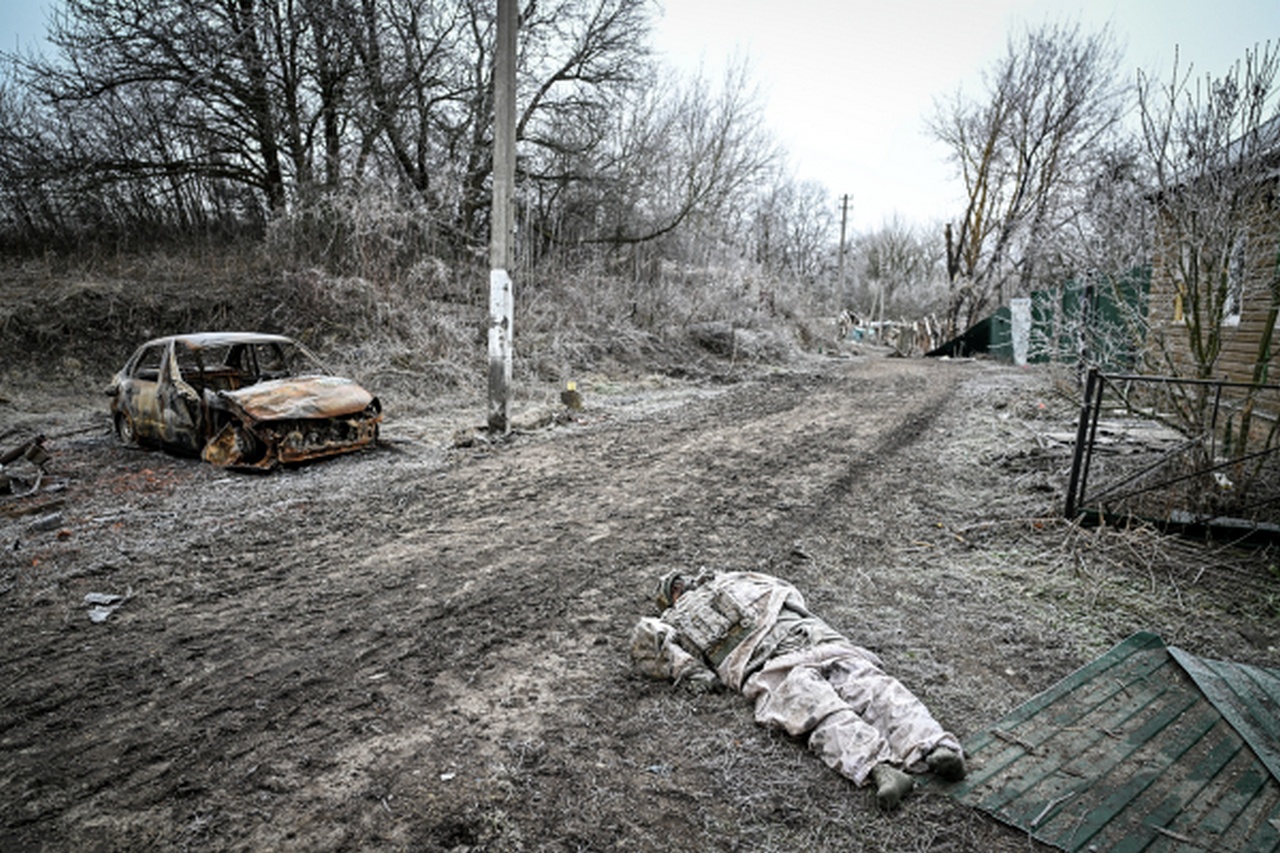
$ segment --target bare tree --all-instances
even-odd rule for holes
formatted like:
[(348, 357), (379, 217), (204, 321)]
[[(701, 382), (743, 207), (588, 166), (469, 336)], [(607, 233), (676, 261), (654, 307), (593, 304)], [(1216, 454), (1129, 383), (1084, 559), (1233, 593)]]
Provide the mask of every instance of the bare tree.
[(944, 252), (937, 242), (895, 216), (880, 228), (858, 238), (856, 252), (860, 265), (859, 277), (868, 290), (864, 298), (887, 315), (909, 316), (925, 314), (937, 309), (940, 296), (946, 293)]
[[(247, 222), (287, 257), (369, 277), (406, 273), (425, 256), (467, 261), (487, 237), (491, 200), (493, 3), (480, 0), (64, 0), (52, 29), (57, 55), (24, 61), (10, 92), (0, 92), (0, 132), (9, 144), (0, 155), (0, 214), (11, 229), (102, 232), (166, 234)], [(811, 292), (829, 267), (831, 203), (819, 186), (776, 181), (781, 163), (745, 61), (730, 65), (722, 80), (659, 74), (646, 49), (653, 0), (527, 0), (521, 9), (517, 181), (519, 245), (536, 259), (596, 257), (617, 268), (628, 263), (639, 288), (668, 258), (690, 263), (746, 264), (757, 206), (772, 205), (779, 272)]]
[(598, 162), (602, 182), (612, 202), (595, 212), (600, 229), (586, 240), (618, 245), (656, 240), (691, 220), (717, 216), (735, 200), (742, 200), (778, 163), (779, 151), (764, 127), (763, 112), (744, 62), (728, 67), (721, 85), (714, 87), (701, 75), (685, 81), (671, 79), (647, 88), (628, 108), (624, 119), (611, 138), (611, 149)]
[(6, 243), (16, 243), (47, 230), (57, 216), (53, 205), (54, 177), (48, 159), (48, 151), (38, 143), (38, 139), (55, 137), (48, 125), (51, 118), (21, 82), (18, 66), (11, 60), (0, 61), (0, 233)]
[(769, 274), (789, 279), (797, 285), (811, 289), (830, 273), (835, 243), (836, 207), (827, 189), (814, 181), (800, 181), (780, 172), (775, 181), (759, 195), (753, 206), (753, 255)]
[[(1158, 84), (1144, 77), (1139, 88), (1143, 141), (1151, 164), (1159, 216), (1159, 252), (1176, 291), (1178, 319), (1182, 322), (1195, 376), (1207, 378), (1213, 375), (1232, 319), (1239, 314), (1245, 289), (1270, 296), (1271, 277), (1258, 278), (1256, 264), (1244, 263), (1251, 237), (1266, 221), (1274, 188), (1269, 159), (1280, 153), (1280, 125), (1275, 86), (1280, 53), (1270, 48), (1250, 53), (1222, 78), (1193, 78), (1190, 70), (1175, 68), (1170, 82)], [(1166, 350), (1167, 366), (1176, 367), (1176, 353)]]
[[(1160, 83), (1144, 77), (1139, 86), (1142, 139), (1154, 181), (1154, 199), (1157, 213), (1156, 266), (1153, 293), (1172, 295), (1171, 305), (1152, 304), (1152, 330), (1157, 366), (1167, 372), (1207, 379), (1233, 374), (1256, 387), (1268, 380), (1272, 362), (1274, 330), (1280, 311), (1280, 216), (1275, 202), (1280, 164), (1280, 100), (1276, 86), (1280, 65), (1280, 49), (1270, 44), (1250, 52), (1222, 77), (1195, 76), (1176, 61), (1169, 81)], [(1182, 399), (1182, 418), (1192, 429), (1204, 429), (1208, 402), (1205, 394), (1194, 390)], [(1255, 395), (1251, 391), (1241, 407), (1240, 437), (1248, 442)]]
[(1046, 25), (1009, 41), (1006, 53), (986, 77), (986, 95), (973, 101), (958, 93), (952, 102), (940, 107), (930, 126), (935, 136), (949, 146), (965, 187), (966, 206), (958, 221), (946, 226), (947, 267), (951, 290), (948, 319), (954, 331), (973, 322), (1008, 296), (1027, 292), (1040, 278), (1042, 264), (1054, 236), (1063, 228), (1073, 192), (1078, 188), (1082, 167), (1119, 120), (1122, 100), (1114, 78), (1120, 55), (1108, 30), (1085, 34), (1078, 26)]
[(287, 85), (297, 83), (296, 69), (282, 68), (278, 60), (296, 44), (296, 34), (279, 29), (294, 26), (296, 19), (278, 7), (258, 0), (185, 0), (151, 4), (136, 0), (66, 0), (53, 17), (49, 39), (60, 50), (56, 58), (38, 58), (25, 63), (29, 85), (77, 126), (82, 138), (81, 160), (67, 163), (63, 170), (96, 175), (99, 180), (164, 185), (191, 178), (237, 182), (260, 190), (267, 210), (282, 210), (287, 198), (287, 184), (301, 154), (290, 149), (288, 127), (297, 131), (308, 124), (309, 117), (288, 115), (282, 93)]
[[(66, 0), (57, 8), (50, 34), (56, 54), (22, 61), (22, 84), (49, 107), (58, 125), (74, 128), (74, 141), (56, 138), (27, 146), (64, 157), (56, 171), (99, 189), (130, 184), (129, 194), (155, 201), (178, 223), (215, 211), (228, 186), (246, 188), (258, 197), (257, 221), (303, 209), (315, 223), (341, 209), (323, 197), (362, 184), (402, 193), (463, 249), (483, 241), (487, 226), (491, 136), (492, 4), (476, 0)], [(650, 0), (547, 0), (527, 3), (523, 11), (519, 132), (525, 137), (523, 166), (528, 180), (579, 179), (624, 96), (645, 74)]]
[[(591, 171), (589, 165), (603, 139), (609, 116), (616, 113), (627, 93), (646, 75), (650, 0), (558, 0), (527, 3), (521, 13), (521, 30), (517, 130), (521, 153), (519, 168), (521, 184), (542, 184), (534, 192), (556, 193), (565, 183), (580, 180)], [(459, 231), (479, 237), (487, 225), (492, 110), (491, 95), (493, 4), (476, 0), (463, 0), (458, 5), (463, 10), (451, 64), (457, 69), (455, 91), (432, 123), (440, 129), (453, 169), (459, 170)], [(547, 231), (545, 222), (533, 225)]]
[(1065, 219), (1068, 226), (1060, 242), (1063, 264), (1072, 271), (1094, 270), (1118, 273), (1147, 265), (1151, 257), (1154, 220), (1150, 203), (1151, 177), (1139, 140), (1131, 135), (1120, 135), (1095, 148), (1093, 156), (1082, 168), (1078, 182), (1079, 192), (1071, 216)]
[[(467, 155), (464, 120), (459, 118), (460, 106), (477, 97), (483, 98), (482, 108), (490, 105), (488, 88), (492, 61), (492, 20), (481, 23), (461, 8), (442, 8), (428, 0), (400, 0), (383, 3), (360, 0), (345, 19), (356, 59), (350, 102), (346, 106), (360, 135), (352, 176), (359, 182), (375, 174), (399, 179), (434, 213), (440, 213), (452, 194), (448, 185), (457, 170), (444, 164)], [(475, 59), (460, 59), (471, 52), (472, 39), (479, 40)], [(464, 32), (479, 27), (469, 38)], [(483, 160), (488, 146), (476, 157)]]

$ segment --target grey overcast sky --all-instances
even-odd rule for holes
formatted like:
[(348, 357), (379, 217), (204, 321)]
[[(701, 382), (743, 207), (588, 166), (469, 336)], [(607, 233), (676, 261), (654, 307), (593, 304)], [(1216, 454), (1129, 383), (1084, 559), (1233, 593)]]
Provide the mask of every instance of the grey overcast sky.
[(1121, 70), (1132, 78), (1140, 68), (1162, 80), (1169, 78), (1176, 50), (1198, 73), (1223, 74), (1250, 49), (1269, 41), (1280, 45), (1280, 0), (876, 0), (664, 0), (664, 14), (657, 24), (656, 46), (675, 67), (718, 74), (733, 55), (747, 56), (763, 95), (769, 125), (789, 154), (796, 177), (823, 183), (835, 198), (847, 192), (853, 200), (852, 226), (859, 231), (877, 227), (896, 214), (923, 226), (956, 214), (961, 187), (945, 160), (946, 151), (926, 136), (925, 123), (937, 100), (950, 98), (960, 86), (977, 95), (981, 71), (1002, 55), (1010, 34), (1048, 22), (1080, 23), (1087, 31), (1109, 26), (1126, 56)]
[[(661, 0), (654, 45), (669, 63), (688, 72), (700, 67), (715, 79), (733, 56), (746, 56), (760, 87), (770, 127), (789, 154), (796, 177), (824, 184), (835, 198), (846, 193), (852, 196), (854, 229), (876, 228), (895, 214), (922, 225), (954, 215), (960, 188), (945, 160), (946, 152), (928, 138), (923, 127), (937, 99), (951, 96), (959, 86), (977, 93), (981, 71), (999, 57), (1011, 32), (1048, 21), (1079, 22), (1089, 30), (1109, 25), (1126, 53), (1125, 73), (1134, 74), (1140, 69), (1167, 80), (1176, 48), (1198, 73), (1222, 74), (1249, 49), (1269, 41), (1280, 45), (1280, 0)], [(39, 46), (50, 4), (45, 0), (5, 0), (0, 16), (0, 37), (6, 50)]]

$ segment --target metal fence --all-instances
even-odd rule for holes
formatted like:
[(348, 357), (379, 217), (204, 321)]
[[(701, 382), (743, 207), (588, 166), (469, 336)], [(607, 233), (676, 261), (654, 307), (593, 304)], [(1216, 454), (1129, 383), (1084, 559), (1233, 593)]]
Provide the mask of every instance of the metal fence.
[(1228, 536), (1280, 538), (1280, 385), (1114, 374), (1092, 369), (1086, 375), (1064, 512), (1070, 518), (1137, 519), (1186, 531), (1222, 533)]

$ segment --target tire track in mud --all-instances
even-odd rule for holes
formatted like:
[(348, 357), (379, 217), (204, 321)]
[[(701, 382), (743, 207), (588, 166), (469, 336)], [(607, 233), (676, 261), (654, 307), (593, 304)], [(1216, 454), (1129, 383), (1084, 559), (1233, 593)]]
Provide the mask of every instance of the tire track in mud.
[[(901, 387), (889, 387), (886, 380), (839, 375), (787, 376), (751, 384), (642, 425), (609, 426), (501, 450), (485, 458), (460, 463), (405, 501), (405, 514), (427, 507), (421, 531), (409, 531), (372, 550), (364, 566), (416, 566), (427, 587), (438, 587), (437, 612), (497, 623), (496, 614), (506, 615), (497, 631), (516, 635), (573, 609), (546, 595), (549, 590), (595, 589), (642, 605), (653, 575), (666, 568), (715, 561), (722, 565), (754, 567), (790, 550), (793, 537), (816, 525), (826, 525), (861, 477), (915, 440), (945, 402), (953, 383), (929, 377), (928, 366), (900, 370)], [(878, 423), (888, 416), (893, 429), (858, 424), (858, 405), (869, 407)]]
[[(790, 563), (796, 539), (848, 535), (849, 522), (832, 517), (853, 499), (874, 500), (849, 488), (854, 482), (873, 477), (875, 468), (864, 471), (870, 445), (899, 453), (916, 439), (954, 389), (954, 379), (933, 377), (917, 367), (869, 377), (853, 370), (770, 377), (738, 386), (711, 400), (691, 404), (670, 419), (558, 438), (553, 446), (523, 445), (498, 462), (485, 460), (505, 477), (466, 477), (466, 493), (450, 500), (462, 506), (493, 501), (505, 490), (536, 497), (510, 504), (504, 520), (532, 544), (527, 552), (500, 564), (477, 565), (465, 576), (491, 575), (471, 594), (504, 599), (508, 638), (475, 651), (493, 656), (470, 687), (491, 696), (532, 686), (515, 671), (532, 676), (534, 702), (483, 708), (469, 722), (479, 752), (497, 763), (517, 744), (535, 744), (548, 765), (583, 750), (624, 766), (633, 750), (623, 732), (647, 739), (632, 717), (637, 696), (665, 688), (639, 684), (629, 675), (625, 642), (636, 616), (650, 611), (649, 595), (656, 573), (674, 567), (756, 568), (805, 577), (829, 567), (830, 559), (808, 568)], [(547, 618), (545, 588), (566, 590), (570, 606)], [(739, 705), (730, 702), (725, 726), (751, 728)], [(568, 815), (582, 810), (571, 794), (559, 794), (568, 801), (551, 810)], [(466, 702), (462, 691), (444, 690), (441, 706)], [(503, 588), (518, 578), (541, 589), (521, 585), (508, 597)], [(503, 483), (475, 495), (476, 483)], [(539, 538), (538, 525), (558, 525)], [(545, 786), (536, 787), (541, 797), (552, 798)], [(602, 822), (588, 813), (582, 824)]]
[[(446, 464), (412, 446), (341, 459), (271, 479), (230, 477), (174, 459), (151, 466), (185, 482), (147, 497), (147, 512), (174, 513), (153, 540), (130, 542), (108, 575), (68, 582), (69, 599), (106, 580), (131, 582), (138, 597), (104, 626), (90, 626), (74, 610), (53, 637), (23, 639), (4, 654), (5, 671), (24, 670), (29, 681), (0, 718), (0, 744), (20, 754), (8, 777), (20, 794), (0, 817), (27, 832), (75, 843), (93, 838), (85, 810), (108, 815), (109, 835), (125, 846), (144, 843), (260, 847), (356, 844), (348, 838), (406, 844), (439, 831), (463, 801), (510, 789), (517, 775), (550, 814), (579, 813), (575, 830), (589, 837), (594, 816), (556, 778), (590, 766), (626, 766), (643, 729), (634, 718), (638, 684), (628, 671), (626, 640), (635, 617), (645, 612), (654, 576), (672, 567), (762, 568), (813, 581), (833, 563), (825, 553), (812, 565), (790, 563), (797, 542), (858, 537), (860, 516), (893, 504), (869, 484), (921, 437), (956, 384), (931, 363), (846, 363), (768, 374), (660, 413), (524, 437), (486, 452), (455, 450)], [(291, 841), (276, 824), (282, 821), (305, 834)], [(92, 652), (65, 660), (77, 646)]]
[[(901, 388), (857, 377), (787, 376), (739, 387), (638, 429), (625, 424), (513, 447), (460, 464), (408, 502), (407, 513), (426, 506), (454, 508), (447, 520), (431, 514), (427, 532), (409, 532), (374, 550), (365, 565), (416, 567), (430, 603), (423, 610), (450, 623), (435, 649), (442, 670), (492, 655), (500, 659), (513, 644), (525, 644), (551, 624), (562, 626), (558, 643), (574, 646), (610, 645), (611, 660), (599, 662), (591, 677), (623, 666), (618, 646), (636, 615), (645, 611), (653, 578), (667, 567), (768, 568), (784, 563), (797, 538), (830, 523), (868, 455), (864, 442), (897, 451), (912, 439), (897, 438), (906, 429), (915, 437), (948, 395), (949, 382), (937, 380), (921, 401), (927, 375), (920, 369), (901, 371)], [(898, 427), (887, 434), (856, 422), (859, 402)], [(606, 609), (582, 597), (587, 590), (605, 601), (631, 605)], [(848, 461), (832, 467), (831, 457)]]

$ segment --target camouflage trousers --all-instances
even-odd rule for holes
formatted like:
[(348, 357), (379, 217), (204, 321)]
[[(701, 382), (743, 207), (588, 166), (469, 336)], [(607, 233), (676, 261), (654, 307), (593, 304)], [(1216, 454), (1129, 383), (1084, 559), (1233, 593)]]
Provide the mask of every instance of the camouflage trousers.
[(921, 701), (900, 682), (884, 672), (875, 654), (846, 642), (828, 642), (771, 658), (745, 681), (741, 692), (754, 704), (757, 723), (783, 730), (795, 737), (808, 736), (808, 745), (825, 763), (861, 787), (874, 767), (884, 761), (912, 773), (927, 770), (925, 758), (935, 747), (944, 746), (961, 753), (958, 738), (943, 730)]

